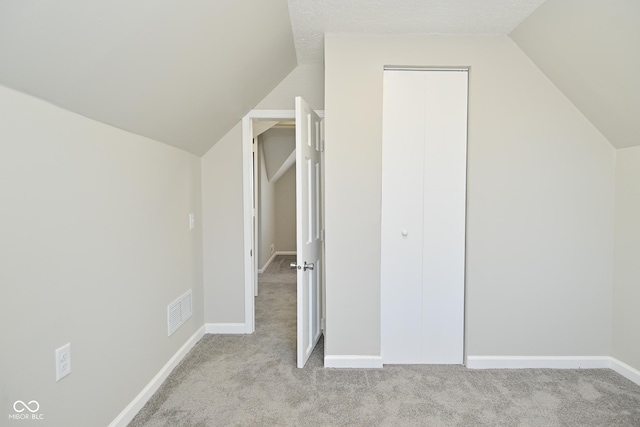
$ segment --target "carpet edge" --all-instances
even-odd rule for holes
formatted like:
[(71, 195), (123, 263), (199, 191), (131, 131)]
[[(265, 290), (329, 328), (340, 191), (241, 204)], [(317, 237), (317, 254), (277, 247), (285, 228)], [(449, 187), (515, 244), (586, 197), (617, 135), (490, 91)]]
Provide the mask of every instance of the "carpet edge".
[(203, 324), (180, 348), (141, 391), (122, 411), (107, 427), (126, 427), (137, 414), (144, 406), (159, 388), (173, 370), (205, 334), (205, 327)]

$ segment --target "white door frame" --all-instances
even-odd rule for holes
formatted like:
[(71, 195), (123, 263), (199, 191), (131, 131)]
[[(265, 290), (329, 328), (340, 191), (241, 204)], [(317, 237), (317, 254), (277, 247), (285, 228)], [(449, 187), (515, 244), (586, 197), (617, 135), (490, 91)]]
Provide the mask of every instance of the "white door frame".
[[(243, 223), (244, 237), (243, 241), (244, 253), (244, 261), (245, 333), (249, 334), (255, 332), (255, 285), (256, 275), (254, 269), (258, 269), (253, 259), (257, 259), (256, 246), (253, 236), (253, 183), (252, 179), (253, 159), (253, 120), (295, 120), (295, 110), (252, 110), (242, 118), (242, 145), (243, 167)], [(315, 111), (320, 117), (324, 117), (324, 111)]]
[[(466, 200), (468, 137), (468, 68), (451, 69), (385, 68), (385, 89), (383, 151), (381, 274), (381, 350), (384, 364), (464, 364), (465, 310)], [(425, 125), (426, 117), (436, 117), (435, 125)], [(416, 158), (407, 159), (406, 152), (415, 153)], [(406, 194), (419, 194), (408, 199)], [(402, 141), (398, 145), (389, 141)], [(444, 181), (435, 186), (430, 183)]]

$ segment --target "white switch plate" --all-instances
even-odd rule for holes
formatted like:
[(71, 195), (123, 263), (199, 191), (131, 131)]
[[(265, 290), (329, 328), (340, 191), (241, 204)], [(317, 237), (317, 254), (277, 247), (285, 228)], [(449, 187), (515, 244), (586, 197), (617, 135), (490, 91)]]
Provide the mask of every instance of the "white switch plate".
[(56, 382), (60, 380), (71, 373), (71, 364), (70, 343), (69, 343), (55, 350), (56, 370)]
[(193, 213), (190, 213), (189, 216), (189, 230), (193, 230), (195, 227), (195, 218)]

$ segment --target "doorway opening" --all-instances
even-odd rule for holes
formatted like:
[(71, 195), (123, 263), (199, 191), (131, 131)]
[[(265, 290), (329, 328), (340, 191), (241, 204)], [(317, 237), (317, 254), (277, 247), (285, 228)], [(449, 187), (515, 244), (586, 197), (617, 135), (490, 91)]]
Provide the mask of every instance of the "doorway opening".
[(244, 235), (244, 269), (245, 317), (246, 333), (253, 333), (255, 329), (255, 297), (257, 293), (259, 249), (257, 243), (257, 199), (255, 190), (257, 182), (256, 160), (258, 157), (256, 139), (260, 134), (282, 121), (295, 121), (295, 110), (252, 110), (242, 120), (243, 177)]
[[(263, 131), (272, 121), (254, 122), (254, 155), (254, 205), (255, 211), (254, 226), (257, 273), (262, 275), (277, 258), (281, 264), (284, 256), (296, 256), (296, 228), (295, 121), (279, 121), (269, 128)], [(256, 280), (254, 296), (258, 296), (260, 280)]]
[[(322, 153), (324, 146), (321, 118), (300, 98), (296, 98), (296, 110), (252, 110), (242, 120), (244, 230), (245, 322), (246, 333), (254, 333), (256, 324), (255, 297), (259, 292), (258, 283), (258, 272), (267, 268), (280, 250), (281, 255), (297, 253), (296, 263), (292, 263), (296, 269), (298, 349), (298, 366), (302, 367), (322, 333), (321, 328), (324, 324), (324, 268), (323, 261), (324, 245), (320, 248), (320, 236), (324, 237), (322, 167)], [(285, 180), (282, 192), (287, 192), (287, 174), (290, 181), (296, 160), (298, 164), (295, 168), (295, 221), (290, 221), (289, 227), (295, 223), (295, 233), (284, 231), (288, 236), (281, 236), (281, 243), (293, 235), (296, 241), (295, 252), (285, 245), (279, 248), (277, 242), (271, 242), (263, 224), (259, 204), (264, 201), (264, 194), (260, 194), (260, 190), (270, 191), (260, 186), (275, 180)], [(265, 131), (273, 129), (274, 139), (295, 129), (295, 151), (291, 143), (281, 142), (272, 143), (271, 154), (265, 155)], [(309, 239), (300, 237), (308, 235)]]

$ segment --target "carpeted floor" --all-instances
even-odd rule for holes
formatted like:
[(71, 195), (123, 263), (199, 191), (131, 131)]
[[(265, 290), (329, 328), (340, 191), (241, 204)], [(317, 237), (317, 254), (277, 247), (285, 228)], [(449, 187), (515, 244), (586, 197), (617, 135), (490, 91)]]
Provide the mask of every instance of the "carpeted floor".
[(260, 278), (260, 294), (256, 301), (256, 332), (251, 335), (206, 335), (187, 356), (129, 425), (133, 427), (150, 426), (496, 426), (640, 426), (640, 387), (610, 370), (470, 370), (460, 366), (397, 365), (368, 370), (363, 369), (341, 370), (323, 368), (323, 349), (321, 341), (304, 369), (297, 369), (295, 361), (296, 327), (296, 304), (295, 273), (287, 269), (292, 257), (278, 257)]

